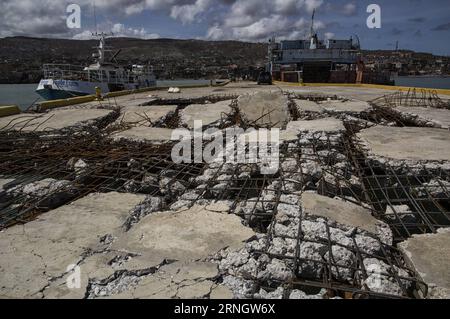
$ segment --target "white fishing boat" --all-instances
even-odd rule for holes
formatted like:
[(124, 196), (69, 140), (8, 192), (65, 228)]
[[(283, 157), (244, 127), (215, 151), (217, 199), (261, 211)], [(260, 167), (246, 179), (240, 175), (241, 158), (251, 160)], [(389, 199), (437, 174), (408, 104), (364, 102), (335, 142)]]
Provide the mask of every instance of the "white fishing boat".
[(44, 79), (41, 80), (36, 91), (41, 96), (47, 100), (61, 99), (80, 96), (95, 94), (97, 86), (100, 88), (102, 93), (137, 89), (156, 86), (156, 79), (151, 66), (138, 65), (134, 65), (128, 68), (119, 65), (115, 60), (120, 52), (120, 50), (113, 54), (111, 48), (106, 45), (106, 35), (102, 33), (100, 35), (100, 42), (97, 48), (97, 52), (92, 55), (96, 62), (86, 67), (66, 64), (44, 64)]

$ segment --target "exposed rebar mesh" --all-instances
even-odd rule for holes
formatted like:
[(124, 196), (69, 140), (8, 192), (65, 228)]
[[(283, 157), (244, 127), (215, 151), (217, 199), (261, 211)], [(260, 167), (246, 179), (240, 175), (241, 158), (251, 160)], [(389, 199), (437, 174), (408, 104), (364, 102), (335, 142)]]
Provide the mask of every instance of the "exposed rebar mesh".
[[(296, 140), (282, 143), (278, 154), (267, 154), (279, 156), (279, 170), (272, 174), (263, 174), (262, 169), (267, 166), (266, 158), (246, 157), (248, 163), (216, 161), (209, 163), (174, 164), (171, 155), (173, 143), (156, 144), (129, 142), (115, 142), (107, 136), (111, 131), (124, 130), (128, 127), (120, 122), (114, 128), (64, 132), (36, 132), (6, 131), (0, 133), (0, 178), (11, 179), (0, 193), (0, 229), (26, 220), (94, 192), (123, 192), (145, 194), (149, 196), (124, 224), (128, 229), (146, 213), (145, 205), (151, 205), (176, 210), (180, 208), (221, 203), (230, 208), (227, 212), (241, 217), (244, 223), (256, 231), (257, 235), (239, 251), (224, 250), (214, 257), (221, 272), (220, 280), (232, 289), (236, 296), (244, 298), (412, 298), (419, 289), (426, 296), (426, 286), (405, 263), (401, 254), (392, 245), (417, 233), (431, 233), (450, 225), (449, 171), (438, 165), (432, 167), (400, 165), (371, 157), (356, 135), (360, 130), (377, 125), (407, 126), (411, 125), (394, 113), (375, 107), (359, 114), (332, 114), (346, 123), (344, 129), (333, 132), (300, 132)], [(378, 220), (375, 228), (370, 230), (338, 222), (308, 210), (304, 202), (308, 196), (354, 205)], [(232, 114), (224, 116), (217, 127), (223, 129), (231, 126), (254, 127), (256, 123), (244, 123), (233, 100)], [(194, 100), (159, 100), (145, 104), (175, 104), (181, 107), (194, 103), (216, 102), (236, 97), (217, 96)], [(175, 128), (179, 125), (178, 110), (158, 125), (149, 121), (143, 113), (141, 125)], [(327, 117), (331, 114), (300, 114), (294, 105), (289, 105), (292, 119)], [(300, 96), (291, 94), (290, 98), (323, 101), (333, 97)], [(247, 152), (257, 154), (260, 146), (251, 144), (246, 147)], [(238, 158), (237, 149), (226, 149), (226, 154)]]
[(19, 139), (17, 134), (10, 134), (11, 140), (2, 138), (0, 161), (0, 170), (6, 178), (14, 180), (1, 194), (0, 201), (1, 208), (0, 227), (6, 227), (17, 222), (23, 221), (94, 192), (108, 192), (113, 191), (138, 193), (166, 197), (169, 203), (189, 187), (190, 179), (201, 173), (202, 165), (175, 164), (171, 158), (172, 144), (159, 145), (115, 143), (100, 134), (80, 136), (38, 136), (28, 134)]
[(373, 101), (373, 103), (382, 107), (396, 107), (400, 106), (413, 107), (426, 107), (437, 108), (450, 109), (450, 102), (446, 100), (440, 98), (436, 90), (432, 90), (422, 89), (419, 90), (414, 88), (415, 89), (409, 89), (408, 92), (399, 91), (393, 94), (386, 95), (379, 98)]

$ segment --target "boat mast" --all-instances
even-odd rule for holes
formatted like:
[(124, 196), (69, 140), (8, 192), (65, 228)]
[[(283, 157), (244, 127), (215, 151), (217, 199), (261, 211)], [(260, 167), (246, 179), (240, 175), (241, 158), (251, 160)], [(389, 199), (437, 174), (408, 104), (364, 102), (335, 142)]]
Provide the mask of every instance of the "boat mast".
[(318, 38), (316, 32), (315, 34), (314, 26), (314, 22), (315, 14), (316, 10), (315, 9), (313, 10), (312, 19), (310, 33), (310, 49), (312, 50), (317, 49), (318, 43)]
[(313, 10), (312, 19), (310, 31), (310, 37), (313, 37), (314, 35), (314, 23), (315, 13), (315, 9)]

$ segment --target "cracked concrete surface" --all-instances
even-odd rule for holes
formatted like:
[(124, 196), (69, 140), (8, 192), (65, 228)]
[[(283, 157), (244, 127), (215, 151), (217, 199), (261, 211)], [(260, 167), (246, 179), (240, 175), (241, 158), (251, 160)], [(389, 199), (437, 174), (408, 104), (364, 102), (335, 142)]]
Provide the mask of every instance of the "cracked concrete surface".
[(339, 133), (345, 131), (345, 128), (342, 121), (334, 118), (325, 118), (323, 119), (314, 120), (308, 121), (292, 121), (287, 124), (286, 130), (280, 131), (280, 136), (281, 140), (286, 141), (294, 141), (298, 140), (299, 134), (302, 132), (309, 132), (313, 133), (318, 132), (335, 133)]
[(10, 179), (6, 178), (7, 179), (0, 178), (0, 191), (5, 190), (8, 185), (9, 184), (14, 181), (14, 179)]
[(445, 129), (450, 129), (450, 110), (446, 109), (441, 109), (418, 107), (410, 107), (400, 106), (393, 109), (395, 111), (399, 112), (402, 117), (409, 119), (412, 117), (414, 121), (422, 123), (427, 126), (435, 127)]
[(333, 113), (339, 113), (354, 114), (367, 113), (371, 111), (372, 109), (371, 105), (368, 102), (355, 100), (346, 101), (338, 100), (333, 100), (329, 101), (320, 102), (320, 106), (324, 108), (326, 112)]
[(155, 123), (161, 121), (161, 120), (177, 110), (177, 106), (165, 105), (157, 105), (153, 106), (126, 106), (121, 109), (121, 114), (116, 123), (124, 123), (134, 125), (152, 126)]
[(158, 272), (152, 275), (144, 277), (140, 282), (127, 290), (111, 296), (111, 298), (126, 299), (130, 298), (137, 299), (182, 299), (205, 298), (231, 299), (233, 294), (225, 287), (217, 284), (213, 281), (218, 274), (217, 264), (205, 262), (193, 262), (175, 262), (161, 267)]
[(326, 110), (325, 109), (317, 103), (313, 101), (294, 99), (297, 109), (299, 113), (306, 113), (304, 112), (311, 113), (322, 113)]
[[(245, 241), (254, 236), (254, 232), (241, 224), (239, 217), (216, 212), (200, 206), (178, 211), (156, 212), (143, 218), (127, 231), (124, 225), (134, 207), (145, 201), (145, 196), (128, 194), (109, 193), (90, 195), (71, 204), (54, 210), (23, 226), (15, 226), (0, 233), (0, 297), (5, 298), (165, 298), (232, 298), (231, 292), (226, 288), (217, 284), (215, 280), (218, 275), (217, 265), (202, 261), (210, 255), (228, 247), (238, 249), (243, 246)], [(67, 266), (77, 264), (80, 268), (80, 289), (69, 289), (66, 284), (73, 274)], [(219, 209), (213, 205), (210, 209)]]
[(369, 154), (378, 157), (383, 157), (389, 159), (410, 161), (414, 162), (437, 161), (449, 161), (450, 157), (450, 131), (432, 128), (414, 127), (396, 127), (376, 126), (362, 131), (357, 135), (363, 145), (367, 147)]
[(180, 120), (182, 125), (187, 127), (190, 129), (194, 129), (194, 121), (202, 121), (203, 126), (206, 127), (219, 122), (223, 119), (224, 121), (232, 111), (230, 106), (232, 101), (231, 100), (227, 100), (216, 103), (210, 104), (194, 104), (190, 105), (184, 109), (180, 113)]
[(369, 210), (357, 205), (339, 200), (323, 196), (311, 192), (307, 192), (302, 195), (301, 202), (305, 213), (330, 219), (340, 224), (359, 228), (373, 234), (377, 234), (384, 244), (392, 245), (392, 233), (387, 225), (373, 217)]
[(173, 130), (164, 128), (159, 128), (147, 127), (141, 126), (143, 127), (135, 127), (125, 131), (113, 134), (112, 137), (115, 141), (122, 141), (142, 143), (149, 142), (158, 142), (162, 143), (165, 142), (169, 142), (172, 140), (172, 136)]
[(108, 193), (110, 194), (92, 194), (73, 203), (48, 212), (37, 219), (22, 226), (18, 225), (5, 230), (0, 233), (0, 273), (2, 273), (0, 285), (0, 296), (14, 298), (42, 298), (42, 291), (53, 279), (64, 275), (68, 266), (79, 263), (83, 260), (83, 256), (99, 242), (100, 238), (117, 230), (125, 221), (129, 211), (145, 198), (144, 196), (129, 194)]
[(265, 127), (266, 126), (277, 128), (281, 128), (288, 122), (290, 118), (288, 106), (288, 98), (280, 91), (273, 91), (269, 92), (263, 91), (254, 93), (241, 95), (238, 99), (238, 108), (244, 120), (251, 124)]
[(142, 219), (140, 223), (133, 227), (129, 232), (125, 234), (114, 243), (113, 248), (117, 250), (122, 250), (126, 247), (127, 250), (134, 251), (149, 251), (154, 256), (162, 256), (167, 259), (186, 260), (206, 258), (209, 254), (214, 253), (224, 248), (224, 242), (227, 247), (235, 247), (240, 245), (246, 240), (253, 236), (254, 232), (250, 229), (242, 225), (239, 217), (234, 215), (226, 215), (212, 212), (201, 206), (195, 206), (189, 209), (176, 212), (169, 212), (155, 213)]
[(429, 291), (426, 297), (432, 299), (450, 299), (450, 250), (449, 246), (450, 240), (450, 229), (440, 229), (437, 234), (432, 234), (416, 235), (404, 242), (399, 244), (399, 248), (404, 254), (407, 260), (418, 273), (421, 278), (428, 286)]
[(50, 130), (65, 129), (77, 126), (90, 126), (107, 118), (113, 113), (113, 111), (104, 109), (66, 109), (62, 110), (56, 110), (41, 114), (23, 114), (0, 118), (0, 129), (31, 131), (41, 132)]
[[(148, 180), (160, 192), (154, 197), (115, 193), (90, 195), (71, 204), (49, 212), (23, 226), (15, 226), (0, 233), (0, 298), (282, 298), (307, 299), (328, 298), (326, 291), (285, 287), (291, 278), (306, 279), (323, 282), (325, 273), (333, 276), (336, 283), (356, 286), (364, 284), (372, 291), (397, 296), (407, 296), (392, 273), (410, 279), (410, 274), (383, 261), (381, 242), (392, 246), (392, 233), (386, 224), (374, 218), (368, 209), (336, 198), (322, 196), (345, 191), (347, 201), (359, 199), (355, 193), (362, 185), (348, 157), (338, 148), (314, 150), (325, 160), (331, 161), (334, 171), (352, 184), (334, 189), (338, 180), (315, 160), (310, 140), (338, 142), (346, 135), (349, 122), (362, 120), (373, 110), (368, 103), (356, 100), (315, 102), (297, 99), (288, 101), (288, 95), (254, 86), (235, 84), (223, 88), (184, 90), (178, 97), (200, 97), (206, 93), (225, 92), (242, 94), (235, 110), (230, 107), (230, 101), (201, 105), (191, 105), (180, 111), (180, 124), (190, 127), (195, 119), (202, 119), (205, 126), (214, 126), (229, 113), (236, 111), (246, 125), (285, 128), (285, 140), (298, 142), (300, 157), (287, 157), (281, 161), (285, 182), (269, 179), (259, 198), (258, 191), (249, 192), (247, 200), (225, 189), (239, 188), (243, 180), (253, 181), (258, 175), (258, 166), (212, 165), (189, 179), (194, 183), (188, 187), (179, 182), (170, 185), (170, 175)], [(376, 126), (362, 131), (358, 136), (376, 160), (384, 157), (411, 161), (437, 161), (436, 168), (443, 168), (442, 162), (450, 158), (448, 132), (441, 129), (407, 128)], [(175, 121), (179, 118), (170, 116), (177, 110), (175, 106), (137, 106), (152, 99), (146, 94), (130, 102), (128, 97), (118, 97), (119, 105), (126, 105), (115, 124), (122, 122), (131, 126), (156, 126), (152, 127), (137, 127), (109, 136), (118, 141), (160, 144), (171, 140), (172, 130), (163, 128), (167, 116)], [(430, 297), (448, 296), (448, 281), (446, 244), (448, 232), (439, 234), (415, 236), (403, 244), (405, 256), (430, 287)], [(381, 287), (377, 286), (379, 272), (368, 272), (368, 277), (355, 279), (361, 263), (365, 267), (375, 265), (385, 274)], [(424, 187), (441, 198), (445, 197), (439, 184), (447, 181), (434, 178), (416, 189), (422, 192)], [(66, 268), (72, 264), (79, 265), (81, 273), (80, 289), (69, 289), (65, 283), (76, 274)], [(370, 100), (372, 96), (353, 91), (352, 98)], [(423, 119), (436, 119), (442, 110), (433, 110)], [(351, 89), (331, 88), (323, 89), (335, 95)], [(94, 109), (73, 109), (80, 118)], [(291, 121), (289, 106), (294, 108), (292, 116), (307, 119), (311, 121)], [(370, 117), (360, 128), (374, 126), (375, 117)], [(295, 269), (292, 258), (308, 258)], [(408, 216), (409, 206), (394, 206)], [(132, 184), (123, 189), (128, 192), (139, 192)], [(271, 216), (269, 221), (255, 218), (255, 214)], [(11, 180), (0, 179), (0, 195), (4, 184)], [(296, 152), (296, 143), (289, 143), (288, 148)], [(283, 190), (277, 203), (277, 191), (281, 185)], [(355, 253), (356, 246), (363, 255), (361, 260)], [(299, 230), (303, 231), (301, 240), (296, 242)], [(298, 88), (297, 93), (312, 89)], [(168, 99), (174, 96), (159, 92)], [(335, 265), (323, 265), (334, 260)], [(67, 118), (64, 126), (73, 119)]]

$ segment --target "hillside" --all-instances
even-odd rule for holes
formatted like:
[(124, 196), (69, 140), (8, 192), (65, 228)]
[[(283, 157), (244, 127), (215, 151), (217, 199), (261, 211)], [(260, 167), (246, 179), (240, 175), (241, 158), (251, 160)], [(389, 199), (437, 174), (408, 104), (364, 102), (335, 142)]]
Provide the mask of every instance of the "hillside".
[[(108, 44), (113, 46), (115, 50), (121, 49), (122, 51), (117, 60), (121, 63), (128, 64), (142, 64), (149, 63), (153, 65), (157, 74), (161, 78), (177, 78), (188, 77), (195, 78), (204, 77), (225, 76), (231, 65), (235, 65), (241, 68), (260, 67), (264, 64), (266, 57), (266, 45), (262, 44), (231, 41), (216, 42), (196, 40), (178, 40), (166, 39), (146, 40), (127, 38), (113, 38), (108, 40)], [(84, 65), (92, 61), (90, 57), (97, 42), (96, 40), (81, 40), (47, 39), (22, 37), (0, 38), (0, 83), (19, 83), (36, 82), (41, 76), (41, 68), (43, 63), (66, 63)]]
[[(166, 39), (146, 40), (130, 38), (112, 38), (107, 41), (115, 50), (122, 49), (117, 59), (122, 65), (137, 64), (150, 64), (154, 66), (155, 72), (159, 79), (185, 78), (226, 78), (230, 76), (256, 75), (255, 70), (264, 66), (266, 61), (267, 45), (263, 43), (249, 43), (234, 41), (222, 41), (182, 40)], [(0, 38), (0, 83), (37, 83), (42, 77), (42, 65), (46, 63), (63, 63), (81, 65), (87, 65), (92, 61), (93, 48), (98, 44), (97, 40), (78, 40), (17, 37)], [(428, 53), (417, 53), (410, 51), (395, 51), (377, 50), (362, 52), (365, 62), (378, 69), (388, 70), (403, 75), (428, 74), (450, 74), (450, 57), (438, 57)]]

